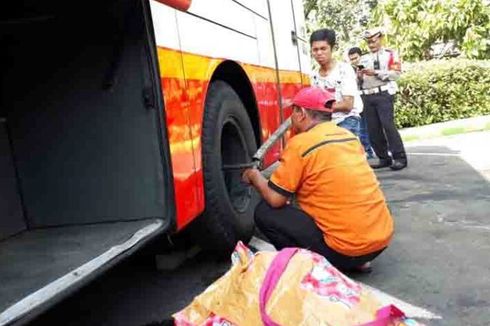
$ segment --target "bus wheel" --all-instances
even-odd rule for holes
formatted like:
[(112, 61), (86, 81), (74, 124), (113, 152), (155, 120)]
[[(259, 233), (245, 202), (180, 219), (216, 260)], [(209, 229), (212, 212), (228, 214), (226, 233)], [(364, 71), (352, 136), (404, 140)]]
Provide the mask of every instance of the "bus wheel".
[(203, 119), (202, 144), (205, 199), (205, 212), (197, 219), (198, 231), (197, 238), (204, 247), (223, 254), (230, 254), (239, 240), (248, 242), (253, 234), (254, 228), (253, 213), (258, 200), (258, 194), (249, 186), (241, 182), (241, 170), (223, 170), (223, 165), (230, 165), (250, 162), (257, 148), (252, 126), (244, 105), (234, 90), (225, 82), (217, 80), (209, 86), (205, 107), (205, 111)]

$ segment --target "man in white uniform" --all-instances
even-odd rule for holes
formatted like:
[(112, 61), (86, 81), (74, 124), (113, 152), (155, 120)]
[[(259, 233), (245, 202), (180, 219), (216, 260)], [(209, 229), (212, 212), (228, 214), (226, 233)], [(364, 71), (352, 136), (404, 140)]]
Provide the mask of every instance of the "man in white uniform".
[[(383, 32), (379, 27), (371, 30), (366, 31), (363, 36), (369, 47), (370, 53), (363, 55), (360, 63), (363, 68), (361, 69), (362, 77), (361, 89), (362, 99), (364, 103), (364, 116), (366, 117), (370, 141), (373, 148), (379, 161), (370, 163), (372, 168), (378, 168), (389, 167), (393, 170), (401, 170), (407, 166), (407, 159), (403, 143), (394, 121), (394, 97), (397, 91), (397, 86), (396, 81), (399, 77), (401, 72), (401, 65), (398, 56), (393, 50), (387, 49), (382, 47)], [(392, 153), (390, 158), (388, 150)]]

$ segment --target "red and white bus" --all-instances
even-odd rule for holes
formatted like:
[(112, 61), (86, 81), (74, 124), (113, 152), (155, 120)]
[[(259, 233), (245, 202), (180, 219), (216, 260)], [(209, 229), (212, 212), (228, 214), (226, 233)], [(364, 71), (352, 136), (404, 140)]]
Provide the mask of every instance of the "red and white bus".
[[(0, 17), (1, 66), (0, 91), (0, 254), (0, 325), (25, 322), (157, 236), (176, 233), (188, 227), (203, 246), (224, 252), (230, 251), (238, 240), (248, 241), (253, 233), (253, 209), (258, 196), (240, 182), (240, 171), (223, 169), (223, 165), (249, 162), (256, 149), (285, 119), (281, 103), (290, 99), (301, 86), (308, 83), (309, 59), (302, 4), (302, 0), (185, 0), (31, 1), (26, 0), (2, 5)], [(280, 142), (266, 155), (265, 166), (279, 159)]]

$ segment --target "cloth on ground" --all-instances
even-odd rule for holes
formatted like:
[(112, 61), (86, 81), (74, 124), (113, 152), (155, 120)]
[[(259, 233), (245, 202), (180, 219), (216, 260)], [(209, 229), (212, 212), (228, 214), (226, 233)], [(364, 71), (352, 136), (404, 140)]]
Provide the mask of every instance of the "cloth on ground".
[(253, 254), (246, 246), (239, 242), (232, 256), (232, 266), (229, 271), (194, 299), (191, 304), (173, 316), (177, 326), (225, 325), (232, 326), (264, 325), (268, 326), (325, 325), (337, 325), (382, 326), (395, 325), (415, 326), (420, 324), (413, 320), (407, 318), (394, 306), (383, 307), (372, 293), (340, 272), (323, 257), (307, 250), (295, 248), (287, 248), (279, 252), (260, 252)]

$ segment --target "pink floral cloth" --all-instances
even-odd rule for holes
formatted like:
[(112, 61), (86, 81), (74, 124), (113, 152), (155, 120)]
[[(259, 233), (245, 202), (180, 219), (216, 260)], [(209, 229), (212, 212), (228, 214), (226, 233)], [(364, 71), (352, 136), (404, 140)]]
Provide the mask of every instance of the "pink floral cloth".
[(362, 289), (360, 285), (345, 276), (340, 272), (323, 257), (315, 253), (306, 250), (302, 250), (302, 253), (311, 255), (314, 262), (314, 266), (311, 272), (307, 274), (301, 283), (301, 285), (304, 289), (312, 291), (317, 294), (328, 299), (332, 302), (337, 302), (351, 308), (360, 301), (360, 296)]

